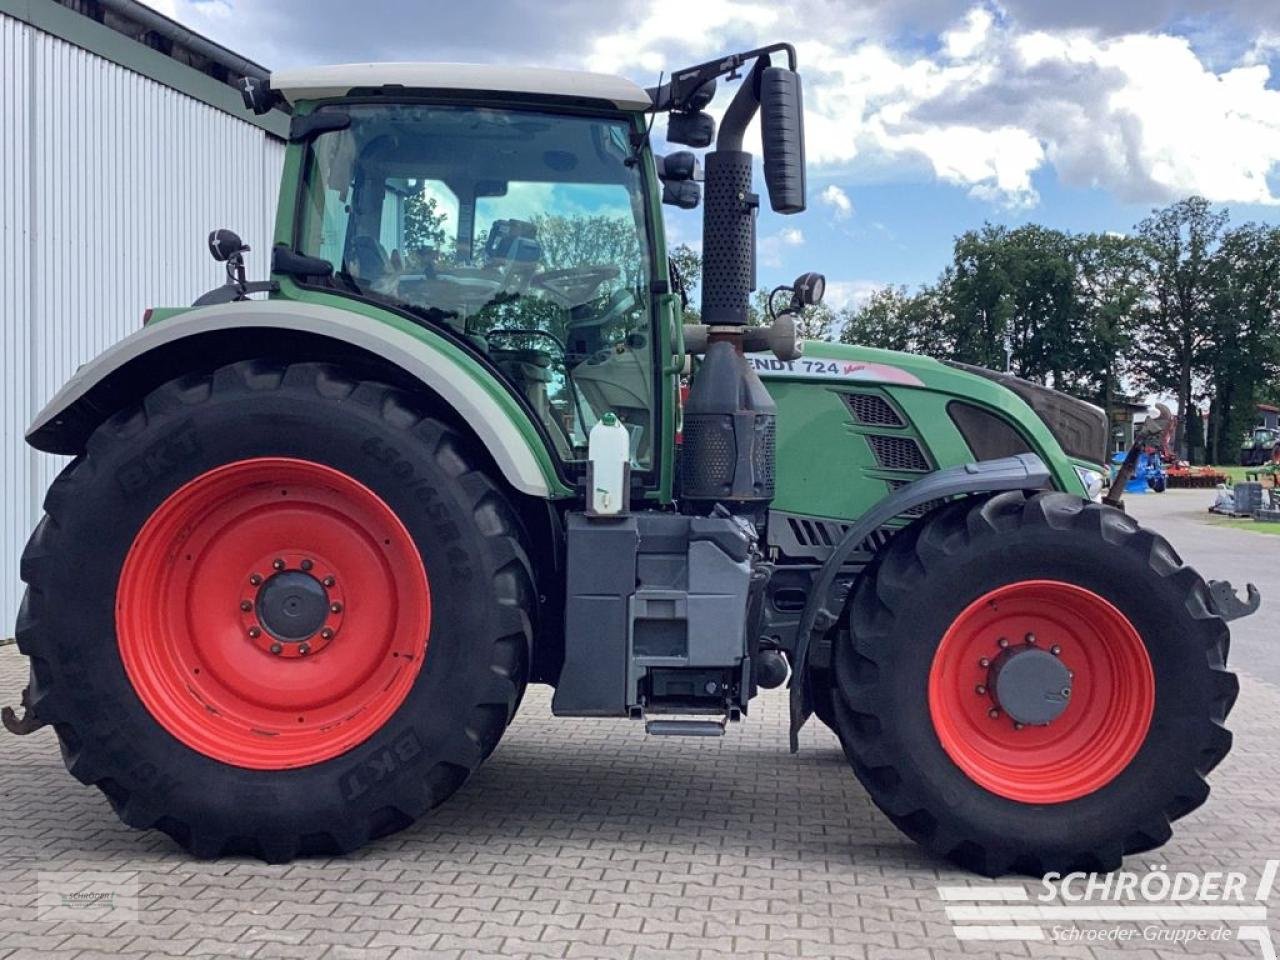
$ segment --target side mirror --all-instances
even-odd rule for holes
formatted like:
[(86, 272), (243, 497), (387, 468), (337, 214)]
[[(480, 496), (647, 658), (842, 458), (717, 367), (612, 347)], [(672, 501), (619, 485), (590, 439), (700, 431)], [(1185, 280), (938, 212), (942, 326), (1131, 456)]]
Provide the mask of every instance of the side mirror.
[(696, 208), (701, 200), (701, 191), (697, 183), (690, 180), (667, 180), (663, 185), (662, 203), (687, 210)]
[(230, 230), (223, 228), (214, 230), (210, 233), (207, 241), (209, 252), (215, 261), (224, 262), (241, 253), (248, 252), (250, 248), (245, 244), (237, 234)]
[(766, 67), (761, 74), (760, 87), (761, 123), (764, 175), (772, 209), (777, 213), (790, 214), (804, 211), (806, 207), (806, 183), (801, 80), (799, 74), (783, 67)]
[(275, 104), (277, 95), (271, 90), (268, 78), (249, 76), (240, 77), (239, 87), (245, 107), (257, 115), (267, 114)]
[(276, 244), (272, 252), (271, 272), (299, 277), (330, 277), (334, 272), (334, 264), (327, 260), (298, 253), (284, 244)]
[(700, 179), (702, 171), (696, 155), (690, 151), (681, 151), (662, 157), (655, 157), (659, 177), (663, 182), (680, 181), (692, 181)]
[(716, 126), (714, 118), (705, 112), (698, 111), (694, 112), (679, 112), (670, 114), (666, 139), (670, 142), (698, 148), (704, 148), (710, 145), (714, 139)]

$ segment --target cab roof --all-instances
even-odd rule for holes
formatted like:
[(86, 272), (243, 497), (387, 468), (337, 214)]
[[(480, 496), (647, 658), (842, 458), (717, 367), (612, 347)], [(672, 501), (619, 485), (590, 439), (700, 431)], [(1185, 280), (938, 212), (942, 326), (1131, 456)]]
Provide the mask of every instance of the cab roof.
[(302, 100), (314, 100), (345, 96), (353, 89), (399, 86), (404, 88), (509, 93), (607, 101), (624, 110), (648, 110), (653, 103), (645, 90), (630, 80), (613, 75), (542, 68), (450, 63), (409, 63), (361, 63), (308, 67), (272, 72), (269, 85), (292, 104)]

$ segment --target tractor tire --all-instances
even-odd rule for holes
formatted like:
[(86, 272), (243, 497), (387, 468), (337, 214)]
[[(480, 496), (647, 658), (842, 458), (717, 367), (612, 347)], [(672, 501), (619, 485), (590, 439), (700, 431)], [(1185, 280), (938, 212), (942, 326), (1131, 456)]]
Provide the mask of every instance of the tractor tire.
[(817, 670), (810, 668), (809, 673), (809, 700), (813, 716), (839, 736), (839, 731), (836, 718), (832, 674), (827, 670)]
[(836, 719), (848, 760), (875, 802), (903, 832), (931, 851), (981, 875), (1112, 870), (1125, 855), (1158, 847), (1171, 836), (1170, 823), (1202, 804), (1209, 793), (1205, 778), (1232, 746), (1224, 723), (1238, 692), (1237, 679), (1225, 669), (1229, 635), (1225, 623), (1208, 609), (1206, 584), (1165, 541), (1118, 510), (1061, 493), (1010, 493), (949, 503), (896, 535), (856, 586), (847, 611), (848, 637), (834, 649)]
[(498, 744), (525, 688), (532, 639), (533, 579), (514, 514), (493, 480), (474, 461), (462, 437), (418, 409), (413, 397), (380, 383), (358, 380), (333, 365), (258, 360), (173, 380), (102, 424), (47, 492), (45, 515), (26, 547), (21, 570), (28, 587), (17, 625), (18, 646), (30, 659), (32, 709), (37, 720), (54, 725), (69, 772), (103, 791), (121, 819), (134, 828), (158, 828), (199, 858), (239, 853), (279, 863), (301, 855), (344, 853), (406, 826), (453, 794)]

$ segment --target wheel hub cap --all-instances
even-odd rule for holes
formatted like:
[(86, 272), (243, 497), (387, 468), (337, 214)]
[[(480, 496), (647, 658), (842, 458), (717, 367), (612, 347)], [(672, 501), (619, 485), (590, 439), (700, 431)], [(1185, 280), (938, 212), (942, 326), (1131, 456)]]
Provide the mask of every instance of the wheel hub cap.
[(997, 707), (1005, 712), (1016, 722), (1027, 725), (1046, 725), (1057, 719), (1067, 708), (1071, 694), (1072, 675), (1060, 658), (1045, 650), (1033, 647), (1024, 647), (1014, 650), (1007, 650), (994, 660), (990, 669), (988, 686)]
[(287, 642), (294, 642), (309, 639), (321, 630), (329, 614), (329, 597), (322, 583), (310, 574), (299, 571), (284, 571), (273, 575), (262, 584), (254, 604), (260, 623), (276, 639)]

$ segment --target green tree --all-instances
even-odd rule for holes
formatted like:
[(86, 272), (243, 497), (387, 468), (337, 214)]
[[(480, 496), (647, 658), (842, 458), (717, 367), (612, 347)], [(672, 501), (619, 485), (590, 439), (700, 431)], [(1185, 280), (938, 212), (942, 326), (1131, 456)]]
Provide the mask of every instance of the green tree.
[(669, 250), (669, 258), (673, 274), (673, 279), (684, 296), (684, 316), (687, 323), (700, 323), (700, 305), (698, 297), (702, 269), (701, 252), (686, 243), (682, 243)]
[(1066, 385), (1074, 394), (1094, 399), (1106, 412), (1110, 423), (1114, 401), (1126, 372), (1136, 333), (1144, 293), (1142, 250), (1132, 238), (1112, 233), (1092, 233), (1075, 237), (1073, 253), (1078, 319), (1072, 341), (1071, 382)]
[(1169, 390), (1177, 395), (1179, 414), (1174, 446), (1182, 457), (1188, 454), (1187, 425), (1191, 417), (1195, 378), (1207, 372), (1206, 365), (1214, 334), (1212, 302), (1215, 286), (1214, 254), (1229, 216), (1226, 211), (1214, 211), (1203, 197), (1191, 197), (1154, 212), (1136, 227), (1144, 259), (1143, 270), (1146, 289), (1135, 369), (1144, 385), (1157, 390)]
[(1280, 228), (1249, 223), (1225, 232), (1213, 258), (1212, 341), (1206, 352), (1209, 372), (1210, 418), (1208, 444), (1212, 462), (1235, 462), (1241, 436), (1254, 425), (1256, 402), (1266, 399), (1268, 386), (1280, 378)]
[(858, 307), (847, 307), (839, 313), (842, 325), (839, 339), (842, 343), (894, 350), (911, 350), (914, 342), (915, 332), (912, 328), (909, 307), (911, 298), (905, 286), (888, 286), (875, 291)]
[(1013, 308), (1013, 283), (1008, 274), (1008, 263), (1003, 255), (1008, 233), (1006, 228), (987, 224), (980, 230), (967, 231), (956, 239), (948, 282), (943, 289), (946, 294), (949, 338), (958, 345), (955, 360), (1000, 369), (1006, 366), (1003, 344), (1010, 327)]
[(988, 224), (979, 231), (969, 231), (957, 238), (950, 282), (947, 287), (952, 340), (958, 348), (957, 359), (999, 369), (1008, 366), (1020, 376), (1061, 385), (1073, 374), (1077, 358), (1072, 340), (1076, 328), (1075, 275), (1072, 240), (1066, 233), (1032, 224), (1012, 230)]
[(949, 333), (954, 323), (948, 310), (950, 273), (945, 271), (936, 285), (923, 287), (913, 294), (903, 286), (889, 286), (876, 291), (859, 307), (847, 307), (838, 314), (841, 327), (840, 341), (845, 343), (921, 354), (941, 359), (954, 357), (957, 351)]

